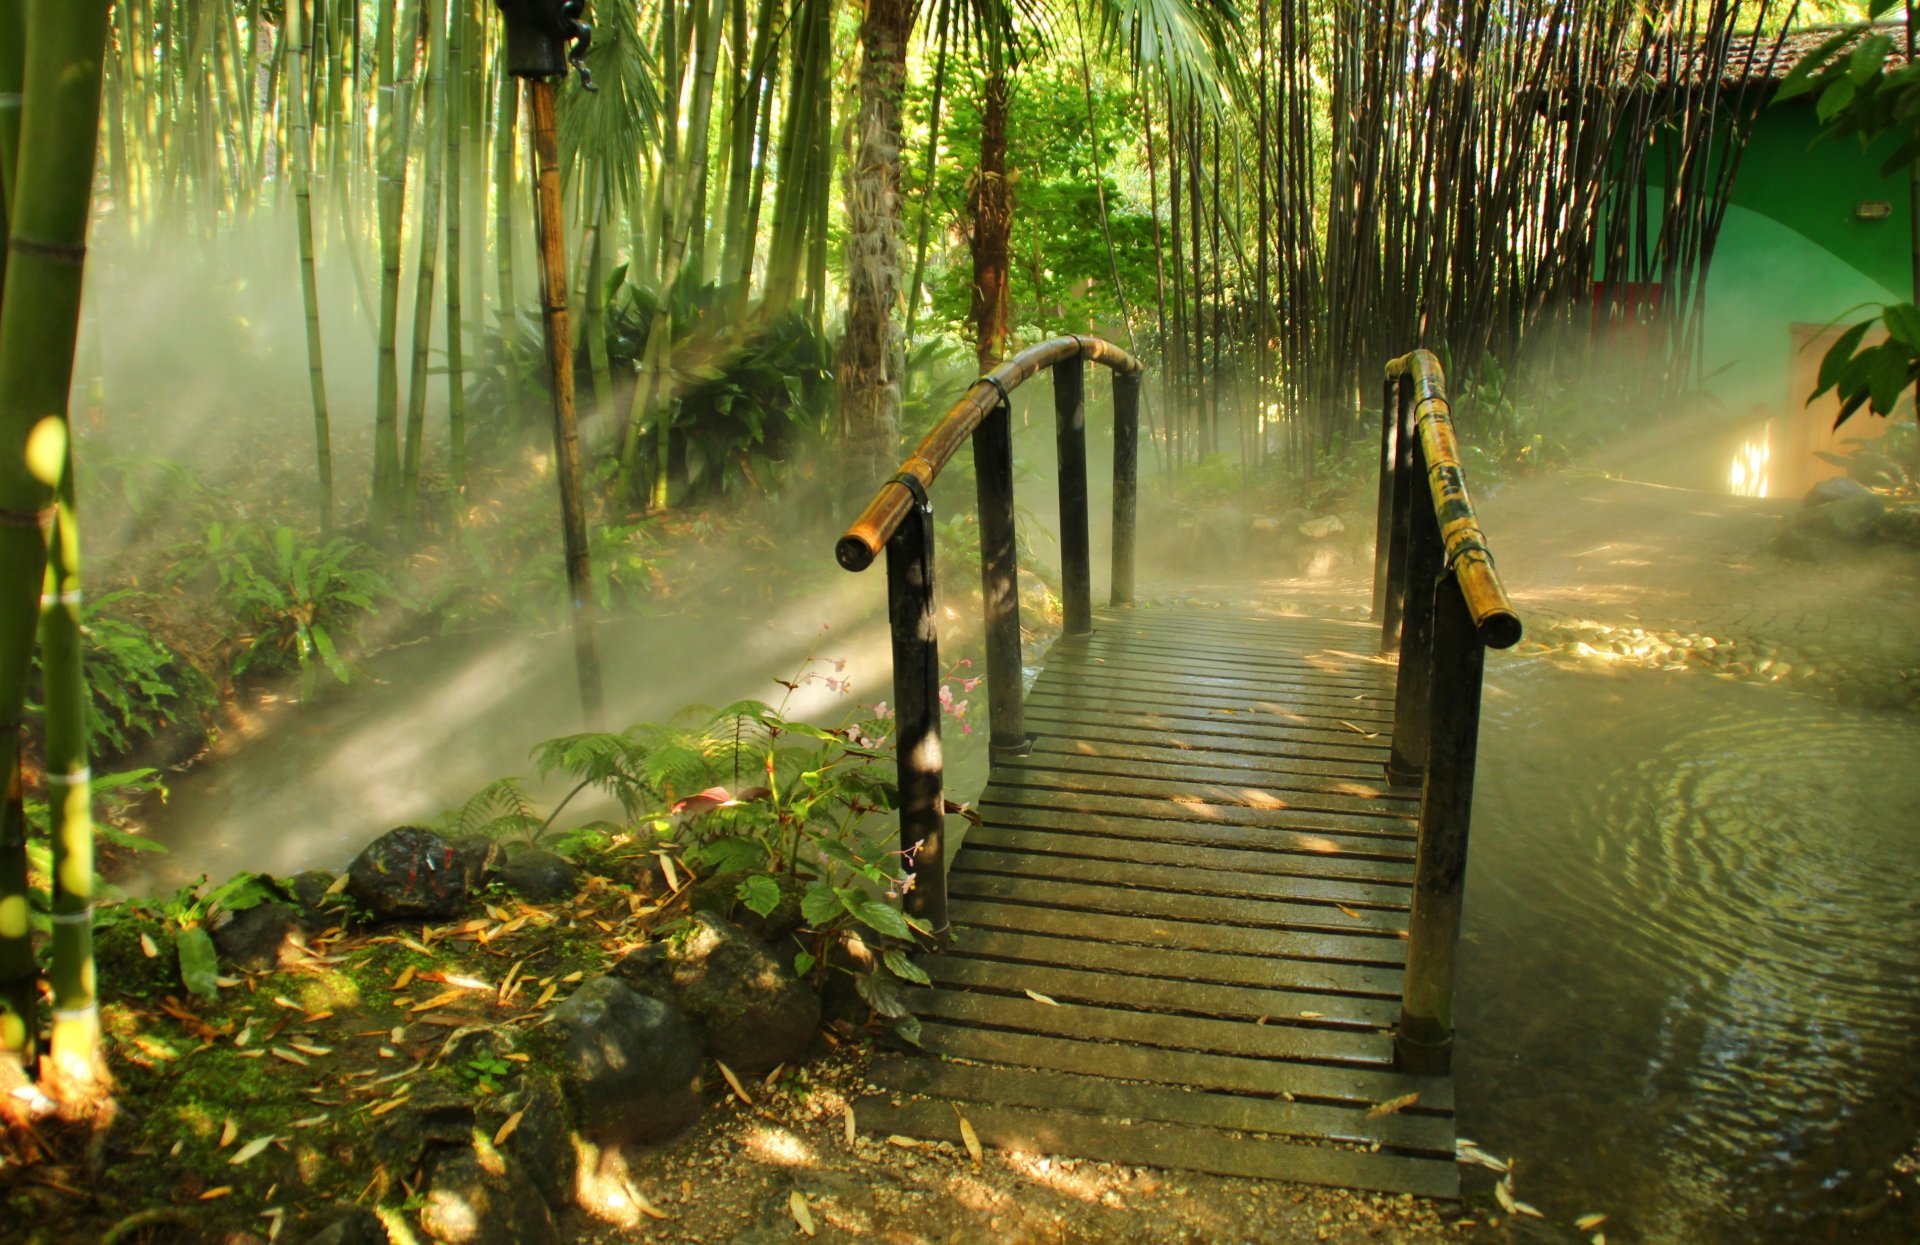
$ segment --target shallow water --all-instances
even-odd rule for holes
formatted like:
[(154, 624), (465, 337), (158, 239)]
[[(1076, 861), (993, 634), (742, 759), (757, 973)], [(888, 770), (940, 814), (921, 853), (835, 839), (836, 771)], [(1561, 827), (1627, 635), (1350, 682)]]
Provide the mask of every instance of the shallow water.
[(1887, 1168), (1920, 1140), (1920, 903), (1920, 723), (1908, 715), (1851, 710), (1778, 689), (1734, 684), (1695, 674), (1572, 671), (1512, 658), (1490, 666), (1459, 987), (1460, 1129), (1496, 1154), (1518, 1157), (1517, 1191), (1562, 1225), (1584, 1212), (1609, 1213), (1608, 1239), (1684, 1243), (1920, 1240), (1920, 1206), (1884, 1202)]

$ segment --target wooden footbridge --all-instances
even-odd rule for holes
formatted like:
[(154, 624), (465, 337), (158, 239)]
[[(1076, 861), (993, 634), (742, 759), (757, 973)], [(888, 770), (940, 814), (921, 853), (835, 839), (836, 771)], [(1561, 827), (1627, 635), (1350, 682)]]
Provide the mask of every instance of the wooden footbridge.
[[(936, 933), (921, 960), (934, 986), (913, 992), (922, 1052), (881, 1056), (855, 1119), (872, 1133), (958, 1141), (963, 1117), (986, 1145), (1124, 1163), (1445, 1197), (1456, 1196), (1451, 1012), (1484, 648), (1511, 646), (1520, 636), (1464, 487), (1439, 364), (1420, 350), (1387, 368), (1372, 623), (1132, 607), (1139, 362), (1104, 340), (1063, 336), (1030, 348), (975, 384), (838, 542), (839, 562), (860, 571), (885, 552), (896, 681), (902, 844), (915, 877), (907, 908)], [(972, 439), (980, 513), (993, 767), (974, 827), (948, 861), (942, 784), (929, 487), (962, 442)], [(1058, 433), (1065, 627), (1037, 681), (1022, 695), (1008, 394), (1047, 366), (1053, 371)], [(1096, 613), (1091, 602), (1085, 438), (1085, 361), (1112, 368), (1115, 424), (1112, 606)]]

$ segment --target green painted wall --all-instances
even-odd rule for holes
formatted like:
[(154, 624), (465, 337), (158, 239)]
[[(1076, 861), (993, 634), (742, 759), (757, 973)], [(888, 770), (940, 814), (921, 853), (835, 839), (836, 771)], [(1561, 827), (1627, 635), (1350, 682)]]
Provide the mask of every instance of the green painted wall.
[[(1851, 310), (1859, 304), (1911, 299), (1910, 200), (1906, 176), (1882, 177), (1877, 170), (1893, 144), (1887, 142), (1863, 153), (1857, 141), (1818, 140), (1819, 126), (1810, 104), (1788, 104), (1763, 110), (1742, 160), (1708, 277), (1702, 356), (1705, 385), (1736, 411), (1758, 404), (1781, 410), (1789, 400), (1790, 324), (1864, 319), (1870, 309)], [(1894, 210), (1887, 219), (1871, 222), (1856, 219), (1855, 206), (1865, 200), (1887, 200)]]

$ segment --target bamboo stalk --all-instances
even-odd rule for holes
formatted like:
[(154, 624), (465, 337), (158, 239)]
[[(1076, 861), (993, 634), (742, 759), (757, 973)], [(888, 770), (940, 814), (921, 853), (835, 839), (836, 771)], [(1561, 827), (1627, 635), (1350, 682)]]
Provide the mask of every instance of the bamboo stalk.
[(305, 0), (288, 0), (285, 11), (288, 34), (289, 73), (294, 82), (286, 94), (293, 140), (292, 175), (295, 189), (296, 231), (306, 333), (310, 397), (312, 404), (321, 531), (332, 531), (334, 505), (330, 425), (326, 389), (320, 315), (314, 257), (310, 177), (310, 131), (305, 84)]
[[(85, 770), (86, 691), (78, 661), (77, 532), (73, 519), (67, 407), (73, 364), (99, 124), (108, 6), (104, 0), (33, 0), (28, 11), (23, 117), (6, 284), (0, 307), (16, 311), (0, 317), (0, 569), (0, 722), (18, 730), (46, 568), (54, 566), (55, 606), (41, 635), (48, 710), (47, 769), (60, 788), (49, 801), (54, 853), (51, 1068), (54, 1081), (84, 1088), (100, 1079), (90, 918), (93, 880), (89, 790)], [(10, 960), (27, 936), (25, 894), (0, 894), (0, 943)], [(0, 1040), (28, 1045), (17, 1012), (0, 1021)], [(10, 861), (0, 869), (0, 885), (20, 873)]]

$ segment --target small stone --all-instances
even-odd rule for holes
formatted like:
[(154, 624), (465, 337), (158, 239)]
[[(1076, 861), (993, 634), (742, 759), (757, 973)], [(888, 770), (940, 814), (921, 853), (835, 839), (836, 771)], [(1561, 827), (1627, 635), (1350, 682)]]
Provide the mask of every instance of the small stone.
[(525, 898), (538, 902), (548, 902), (572, 896), (578, 887), (579, 869), (572, 861), (555, 853), (532, 847), (507, 852), (506, 860), (495, 870), (498, 881)]
[(1859, 482), (1843, 476), (1837, 476), (1820, 481), (1811, 487), (1802, 499), (1802, 508), (1813, 509), (1839, 502), (1864, 496), (1873, 496), (1872, 491)]
[(296, 948), (304, 945), (300, 912), (292, 906), (275, 902), (264, 902), (236, 912), (223, 910), (216, 915), (211, 937), (222, 959), (234, 967), (251, 972), (265, 972), (277, 967), (283, 960), (292, 958)]
[(603, 976), (588, 979), (564, 1002), (552, 1010), (550, 1026), (563, 1043), (559, 1066), (582, 1133), (607, 1144), (661, 1140), (680, 1131), (697, 1119), (702, 1106), (700, 1076), (703, 1061), (696, 1037), (684, 1018), (668, 1004), (638, 992), (618, 979)]
[(480, 1112), (486, 1135), (493, 1136), (509, 1117), (518, 1114), (521, 1119), (511, 1134), (500, 1144), (500, 1150), (516, 1162), (556, 1215), (563, 1213), (575, 1200), (578, 1154), (564, 1095), (557, 1080), (549, 1074), (531, 1070), (523, 1073), (517, 1089), (486, 1104)]

